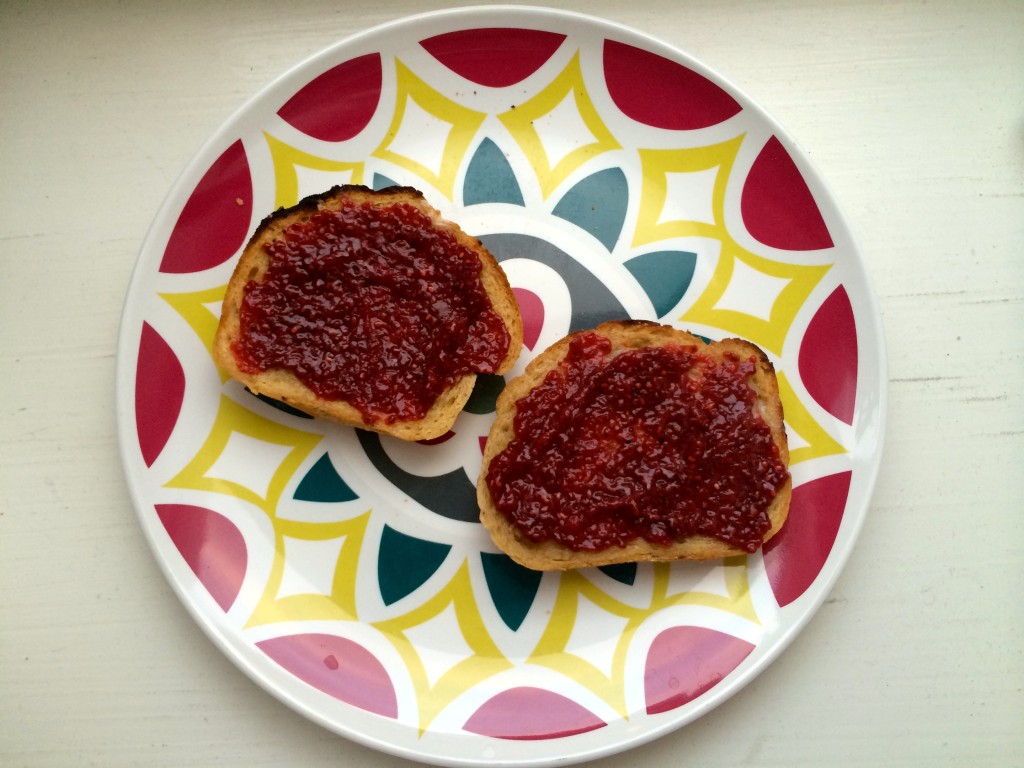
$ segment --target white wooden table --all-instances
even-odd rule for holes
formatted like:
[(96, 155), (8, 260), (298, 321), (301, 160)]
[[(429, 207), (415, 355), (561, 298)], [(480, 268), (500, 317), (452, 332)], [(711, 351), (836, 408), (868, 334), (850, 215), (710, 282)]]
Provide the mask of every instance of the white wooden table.
[[(856, 550), (827, 603), (782, 657), (741, 693), (690, 727), (601, 764), (631, 766), (1024, 765), (1024, 607), (1019, 586), (1024, 562), (1024, 34), (1024, 7), (1018, 2), (705, 2), (565, 0), (560, 5), (643, 29), (675, 44), (727, 76), (783, 123), (822, 171), (859, 237), (882, 309), (889, 344), (891, 401), (885, 458), (872, 509)], [(348, 742), (293, 713), (242, 675), (197, 628), (169, 588), (143, 539), (120, 471), (114, 421), (114, 348), (122, 302), (139, 245), (171, 184), (206, 137), (262, 85), (325, 46), (366, 27), (443, 5), (433, 0), (294, 3), (5, 3), (0, 6), (0, 531), (0, 763), (6, 766), (325, 765), (400, 766), (407, 762)]]

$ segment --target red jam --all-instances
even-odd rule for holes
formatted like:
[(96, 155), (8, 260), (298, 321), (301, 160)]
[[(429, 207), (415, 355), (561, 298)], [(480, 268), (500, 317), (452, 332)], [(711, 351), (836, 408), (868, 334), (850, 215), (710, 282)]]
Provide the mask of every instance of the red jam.
[(770, 526), (767, 509), (789, 476), (769, 428), (756, 408), (756, 394), (748, 383), (757, 362), (732, 356), (717, 362), (701, 354), (696, 346), (671, 346), (624, 351), (609, 357), (611, 342), (596, 333), (584, 333), (572, 340), (566, 359), (529, 394), (517, 402), (513, 441), (491, 461), (486, 480), (497, 507), (532, 542), (551, 540), (576, 551), (596, 551), (624, 545), (637, 538), (664, 545), (700, 533), (750, 552), (756, 551)]
[(247, 374), (286, 368), (322, 399), (349, 401), (369, 423), (422, 419), (442, 391), (467, 373), (493, 373), (507, 355), (510, 337), (481, 283), (479, 257), (447, 231), (437, 229), (429, 218), (410, 204), (385, 206), (351, 205), (340, 211), (324, 210), (288, 228), (283, 237), (265, 246), (271, 260), (262, 282), (249, 281), (240, 311), (240, 338), (232, 348), (239, 366)]

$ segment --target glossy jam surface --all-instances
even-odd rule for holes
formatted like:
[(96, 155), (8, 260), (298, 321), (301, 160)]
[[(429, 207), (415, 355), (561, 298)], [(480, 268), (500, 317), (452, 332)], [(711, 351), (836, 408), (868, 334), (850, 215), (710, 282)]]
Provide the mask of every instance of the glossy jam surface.
[(552, 540), (575, 551), (595, 551), (623, 545), (638, 537), (663, 545), (696, 534), (706, 535), (749, 552), (756, 551), (770, 527), (767, 509), (789, 476), (767, 424), (756, 409), (756, 394), (748, 383), (757, 362), (731, 357), (717, 362), (701, 354), (698, 347), (672, 346), (624, 351), (610, 356), (611, 342), (594, 332), (576, 336), (563, 363), (517, 405), (514, 439), (492, 461), (486, 478), (497, 508), (532, 541)]
[(435, 228), (431, 220), (412, 205), (397, 204), (385, 207), (351, 205), (340, 211), (317, 211), (306, 221), (291, 225), (284, 236), (265, 246), (271, 262), (261, 282), (249, 281), (240, 311), (240, 337), (232, 349), (240, 368), (250, 374), (278, 368), (288, 369), (322, 399), (349, 401), (369, 423), (420, 419), (428, 411), (441, 392), (466, 373), (492, 373), (507, 356), (510, 337), (481, 283), (479, 256), (448, 232)]

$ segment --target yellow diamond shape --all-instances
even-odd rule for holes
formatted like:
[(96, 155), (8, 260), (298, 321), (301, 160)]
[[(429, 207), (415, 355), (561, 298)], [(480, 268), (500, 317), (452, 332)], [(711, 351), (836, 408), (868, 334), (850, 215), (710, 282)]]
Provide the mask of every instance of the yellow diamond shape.
[[(158, 295), (165, 301), (186, 321), (212, 355), (212, 347), (215, 335), (219, 322), (219, 315), (210, 310), (208, 305), (222, 303), (226, 288), (226, 284), (213, 288), (199, 291), (182, 293), (163, 293)], [(220, 371), (221, 380), (224, 381), (229, 377)]]
[[(723, 233), (722, 248), (715, 271), (706, 289), (680, 319), (685, 322), (701, 323), (745, 338), (767, 350), (781, 356), (787, 334), (799, 310), (831, 265), (799, 265), (776, 261), (755, 254), (742, 248)], [(769, 315), (765, 317), (731, 308), (722, 308), (717, 305), (729, 289), (738, 261), (756, 271), (785, 282), (770, 306)]]
[[(424, 732), (439, 713), (460, 695), (487, 678), (512, 667), (489, 635), (474, 596), (467, 562), (463, 562), (451, 581), (429, 600), (403, 615), (374, 624), (394, 645), (406, 664), (417, 697), (420, 731)], [(456, 630), (461, 637), (460, 641), (470, 652), (432, 680), (423, 658), (432, 649), (418, 649), (410, 638), (413, 628), (425, 625), (446, 612), (452, 612), (457, 621)]]
[[(724, 225), (724, 203), (726, 186), (744, 135), (718, 144), (694, 148), (664, 150), (638, 149), (642, 177), (640, 202), (633, 242), (634, 247), (668, 238), (694, 236), (694, 237), (729, 238)], [(691, 219), (665, 217), (664, 212), (669, 202), (670, 174), (703, 174), (715, 172), (711, 202), (713, 221), (705, 221), (702, 216)]]
[[(397, 93), (394, 117), (383, 142), (372, 154), (377, 157), (397, 165), (427, 181), (450, 199), (453, 199), (456, 176), (471, 142), (487, 115), (459, 104), (440, 93), (418, 77), (396, 58)], [(417, 140), (419, 132), (438, 130), (443, 137), (439, 142)], [(439, 156), (428, 158), (425, 154), (436, 150)]]
[[(598, 696), (624, 718), (628, 717), (625, 698), (624, 674), (627, 651), (637, 628), (648, 613), (647, 609), (635, 608), (612, 597), (578, 572), (568, 571), (562, 575), (549, 622), (528, 661), (554, 670), (572, 679)], [(613, 653), (610, 672), (606, 672), (587, 659), (568, 650), (579, 617), (581, 600), (585, 600), (624, 622)]]
[(276, 180), (275, 193), (275, 207), (289, 207), (296, 204), (300, 200), (299, 167), (327, 173), (350, 173), (348, 183), (357, 184), (363, 183), (364, 163), (330, 160), (298, 149), (265, 132), (264, 135), (270, 151)]
[[(167, 487), (213, 492), (233, 496), (253, 504), (273, 517), (280, 496), (289, 480), (311, 451), (322, 440), (321, 436), (284, 426), (250, 411), (222, 395), (217, 415), (210, 433), (199, 451), (177, 475), (167, 482)], [(233, 435), (240, 435), (258, 450), (259, 443), (267, 444), (270, 461), (278, 463), (270, 471), (265, 490), (261, 491), (229, 478), (219, 477), (210, 473), (231, 442)], [(260, 456), (254, 456), (253, 461), (260, 461)], [(275, 458), (283, 453), (283, 458)]]
[[(370, 515), (369, 511), (354, 519), (329, 523), (312, 523), (274, 518), (275, 550), (270, 576), (258, 603), (246, 624), (246, 628), (282, 621), (307, 621), (324, 620), (349, 621), (357, 619), (356, 580), (360, 555)], [(332, 578), (329, 594), (310, 592), (279, 596), (287, 565), (285, 538), (296, 540), (324, 542), (333, 539), (342, 539)], [(301, 572), (303, 563), (291, 565)]]
[(722, 559), (722, 565), (726, 590), (726, 595), (694, 590), (673, 593), (669, 591), (671, 563), (655, 563), (655, 584), (652, 611), (675, 605), (697, 605), (727, 612), (756, 624), (760, 623), (750, 594), (747, 557), (742, 555)]
[(846, 449), (827, 432), (814, 418), (800, 400), (784, 373), (780, 371), (777, 375), (780, 395), (782, 402), (786, 423), (808, 444), (790, 449), (790, 465), (816, 458), (845, 453)]
[[(622, 148), (603, 122), (587, 91), (577, 52), (562, 72), (547, 86), (533, 97), (498, 116), (524, 152), (538, 179), (543, 195), (546, 199), (564, 179), (589, 160), (603, 153)], [(545, 141), (536, 124), (554, 114), (557, 110), (577, 116), (588, 136), (582, 135), (583, 131), (574, 131), (572, 136), (561, 136), (561, 140), (574, 139), (578, 146), (566, 152), (559, 152), (563, 156), (552, 163)]]

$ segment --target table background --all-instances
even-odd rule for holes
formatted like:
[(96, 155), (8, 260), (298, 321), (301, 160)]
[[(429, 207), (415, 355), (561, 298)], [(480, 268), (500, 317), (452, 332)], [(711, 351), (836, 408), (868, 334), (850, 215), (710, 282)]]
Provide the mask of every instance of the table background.
[[(742, 692), (698, 722), (661, 740), (598, 764), (619, 766), (1018, 765), (1024, 763), (1024, 605), (1020, 597), (1024, 544), (1024, 9), (1020, 2), (711, 2), (562, 0), (559, 6), (598, 15), (660, 36), (721, 72), (783, 123), (823, 172), (861, 243), (882, 309), (889, 344), (891, 401), (885, 457), (872, 509), (854, 554), (828, 601), (782, 657)], [(241, 3), (0, 2), (0, 703), (0, 764), (7, 766), (323, 765), (402, 766), (410, 763), (348, 742), (295, 715), (238, 671), (194, 625), (162, 576), (137, 525), (119, 465), (114, 422), (115, 343), (122, 301), (140, 244), (169, 187), (204, 140), (249, 97), (282, 72), (352, 32), (443, 4), (426, 0)]]

